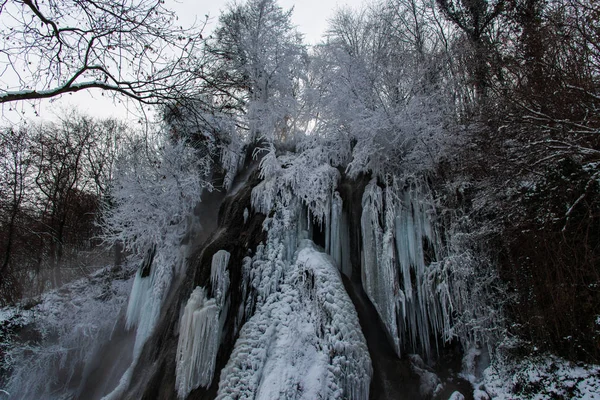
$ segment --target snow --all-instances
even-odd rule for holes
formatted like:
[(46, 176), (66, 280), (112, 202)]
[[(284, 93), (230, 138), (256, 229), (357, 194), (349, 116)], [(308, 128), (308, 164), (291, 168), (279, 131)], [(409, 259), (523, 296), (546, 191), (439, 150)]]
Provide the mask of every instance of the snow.
[(581, 400), (600, 400), (600, 366), (581, 363), (576, 364), (552, 355), (541, 355), (517, 360), (513, 358), (499, 357), (495, 359), (491, 366), (484, 371), (484, 377), (479, 388), (484, 388), (490, 398), (501, 400), (523, 400), (527, 399), (546, 400), (561, 398), (565, 398)]
[(465, 400), (465, 398), (460, 392), (456, 391), (451, 394), (451, 396), (447, 399), (450, 400)]
[(294, 203), (299, 201), (308, 208), (311, 216), (320, 224), (326, 221), (331, 211), (331, 198), (340, 178), (340, 172), (328, 163), (323, 162), (324, 154), (318, 153), (319, 149), (304, 152), (296, 156), (289, 155), (277, 156), (273, 146), (267, 150), (260, 163), (261, 175), (264, 180), (255, 187), (252, 192), (252, 205), (255, 211), (268, 215), (276, 207), (287, 209)]
[[(222, 371), (217, 398), (262, 399), (282, 398), (293, 399), (368, 399), (370, 379), (372, 372), (369, 356), (354, 307), (344, 289), (338, 270), (327, 255), (318, 251), (310, 240), (302, 240), (293, 263), (286, 268), (280, 285), (274, 290), (270, 290), (263, 304), (243, 327), (229, 362)], [(261, 252), (254, 260), (254, 269), (266, 266), (259, 259), (265, 256)]]

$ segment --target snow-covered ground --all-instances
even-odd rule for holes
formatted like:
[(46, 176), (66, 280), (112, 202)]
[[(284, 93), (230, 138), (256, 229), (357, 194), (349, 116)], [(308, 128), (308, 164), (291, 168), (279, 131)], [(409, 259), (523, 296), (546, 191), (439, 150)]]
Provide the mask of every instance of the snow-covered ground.
[[(530, 357), (517, 362), (513, 360), (497, 360), (484, 371), (484, 377), (481, 387), (491, 398), (501, 400), (518, 400), (533, 399), (538, 400), (561, 399), (600, 400), (600, 365), (592, 365), (581, 363), (573, 363), (551, 355), (544, 356)], [(477, 390), (481, 395), (485, 396), (481, 390)]]

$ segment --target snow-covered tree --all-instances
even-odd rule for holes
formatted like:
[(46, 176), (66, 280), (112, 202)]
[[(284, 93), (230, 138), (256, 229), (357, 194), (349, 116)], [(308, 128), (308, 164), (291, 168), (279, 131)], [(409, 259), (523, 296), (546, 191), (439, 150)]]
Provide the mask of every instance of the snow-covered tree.
[(275, 0), (249, 0), (242, 4), (234, 4), (220, 16), (220, 23), (207, 47), (211, 62), (207, 65), (210, 70), (207, 80), (208, 88), (214, 95), (221, 108), (244, 116), (238, 120), (246, 131), (250, 141), (254, 141), (264, 138), (270, 140), (286, 141), (294, 133), (299, 111), (298, 99), (301, 89), (301, 79), (304, 72), (306, 60), (306, 50), (301, 37), (291, 22), (292, 10), (284, 11)]
[[(432, 167), (441, 155), (448, 137), (442, 127), (448, 104), (447, 97), (440, 92), (444, 76), (436, 71), (438, 56), (443, 49), (438, 39), (420, 40), (426, 30), (434, 31), (428, 19), (431, 9), (422, 5), (422, 9), (415, 10), (400, 2), (394, 2), (358, 12), (347, 10), (339, 11), (332, 19), (326, 42), (318, 47), (311, 72), (318, 87), (316, 101), (319, 105), (319, 116), (316, 122), (315, 132), (322, 136), (350, 142), (351, 153), (345, 155), (347, 170), (354, 176), (366, 172), (382, 176), (389, 172), (426, 170)], [(416, 22), (411, 26), (405, 25), (405, 14), (412, 11)]]
[(183, 141), (174, 142), (164, 141), (150, 143), (142, 139), (133, 139), (131, 144), (122, 153), (116, 167), (115, 178), (111, 186), (109, 204), (102, 222), (105, 232), (105, 239), (111, 241), (120, 241), (129, 250), (138, 256), (144, 254), (149, 248), (157, 243), (176, 242), (186, 234), (186, 221), (191, 217), (194, 206), (198, 203), (202, 189), (211, 186), (206, 179), (211, 161), (208, 156), (199, 158), (194, 150)]

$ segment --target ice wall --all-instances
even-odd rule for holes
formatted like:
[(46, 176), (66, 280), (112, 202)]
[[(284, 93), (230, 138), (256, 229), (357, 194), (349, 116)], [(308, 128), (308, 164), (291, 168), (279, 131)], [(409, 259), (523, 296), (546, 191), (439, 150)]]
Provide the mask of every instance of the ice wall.
[(443, 288), (442, 283), (439, 279), (439, 265), (435, 262), (438, 258), (442, 244), (434, 226), (435, 211), (428, 197), (425, 186), (411, 181), (400, 184), (394, 177), (383, 187), (379, 186), (375, 178), (365, 187), (362, 204), (361, 230), (363, 242), (362, 276), (364, 289), (375, 306), (399, 355), (403, 348), (418, 352), (428, 358), (432, 355), (431, 340), (446, 337), (450, 334), (450, 321), (451, 305), (438, 294)]
[[(276, 157), (273, 151), (264, 157), (260, 167), (265, 179), (252, 190), (252, 209), (267, 215), (263, 225), (268, 237), (266, 243), (259, 245), (253, 257), (245, 262), (244, 273), (247, 290), (246, 308), (237, 312), (250, 318), (243, 326), (227, 366), (222, 370), (217, 398), (260, 399), (284, 398), (289, 399), (368, 399), (372, 369), (369, 354), (354, 307), (343, 286), (339, 270), (344, 264), (344, 247), (349, 247), (347, 225), (343, 217), (341, 197), (334, 192), (340, 172), (328, 165), (312, 165), (314, 158)], [(325, 230), (325, 250), (333, 254), (333, 258), (322, 252), (309, 240), (313, 222), (322, 225)]]

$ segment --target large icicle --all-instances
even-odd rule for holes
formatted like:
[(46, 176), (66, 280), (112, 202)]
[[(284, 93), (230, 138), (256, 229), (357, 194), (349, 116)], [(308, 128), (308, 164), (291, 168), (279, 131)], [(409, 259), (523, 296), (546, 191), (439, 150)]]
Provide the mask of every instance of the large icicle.
[(183, 316), (181, 320), (176, 363), (176, 385), (178, 397), (184, 399), (192, 390), (201, 386), (208, 387), (212, 381), (220, 339), (219, 309), (214, 299), (207, 300), (205, 289), (197, 287), (192, 293), (185, 307)]
[(364, 289), (375, 306), (391, 338), (398, 355), (403, 347), (422, 352), (427, 358), (431, 355), (430, 340), (432, 336), (439, 337), (449, 331), (449, 310), (444, 309), (451, 306), (438, 291), (443, 289), (437, 280), (439, 272), (436, 263), (441, 242), (432, 222), (435, 209), (426, 200), (422, 187), (414, 183), (408, 183), (406, 188), (400, 188), (396, 179), (390, 179), (385, 189), (378, 186), (374, 178), (365, 189), (361, 222), (363, 245), (362, 276)]
[(230, 253), (224, 250), (220, 250), (213, 255), (211, 266), (211, 282), (213, 295), (219, 308), (222, 309), (223, 307), (229, 286), (230, 281), (229, 277), (229, 273), (227, 269), (230, 257)]
[(329, 230), (330, 244), (329, 253), (332, 257), (340, 270), (348, 277), (350, 277), (352, 272), (352, 267), (350, 259), (350, 237), (347, 217), (343, 211), (343, 202), (338, 192), (334, 192), (331, 203), (331, 212)]
[(153, 246), (148, 252), (136, 274), (128, 304), (126, 316), (126, 329), (136, 328), (136, 337), (133, 354), (136, 360), (143, 345), (152, 332), (159, 316), (162, 304), (176, 272), (182, 270), (187, 248), (186, 246)]
[(211, 384), (214, 373), (217, 353), (220, 345), (221, 334), (227, 314), (228, 302), (228, 291), (230, 282), (229, 273), (227, 269), (230, 257), (230, 253), (224, 250), (219, 250), (212, 256), (211, 271), (211, 285), (214, 298), (207, 300), (205, 288), (198, 287), (193, 291), (185, 307), (180, 324), (176, 371), (176, 386), (179, 397), (184, 399), (190, 391), (200, 386), (207, 387)]
[(401, 294), (397, 287), (397, 274), (395, 268), (395, 259), (394, 250), (390, 243), (393, 237), (389, 229), (389, 223), (386, 222), (385, 231), (380, 224), (380, 213), (384, 206), (383, 201), (383, 190), (377, 185), (377, 181), (374, 179), (366, 186), (362, 201), (363, 211), (361, 218), (361, 224), (363, 243), (363, 256), (361, 273), (363, 285), (365, 291), (377, 310), (387, 329), (393, 345), (398, 355), (400, 354), (400, 339), (398, 334), (396, 317), (398, 301)]
[(405, 302), (402, 308), (400, 327), (400, 336), (409, 338), (412, 349), (421, 349), (426, 357), (431, 356), (430, 341), (431, 334), (440, 337), (447, 329), (436, 285), (435, 276), (437, 270), (431, 262), (438, 259), (438, 250), (441, 246), (439, 238), (432, 223), (432, 218), (435, 211), (427, 200), (422, 188), (418, 185), (412, 184), (401, 193), (402, 201), (395, 218), (395, 228), (396, 250), (399, 257), (399, 267), (401, 282), (405, 295)]

